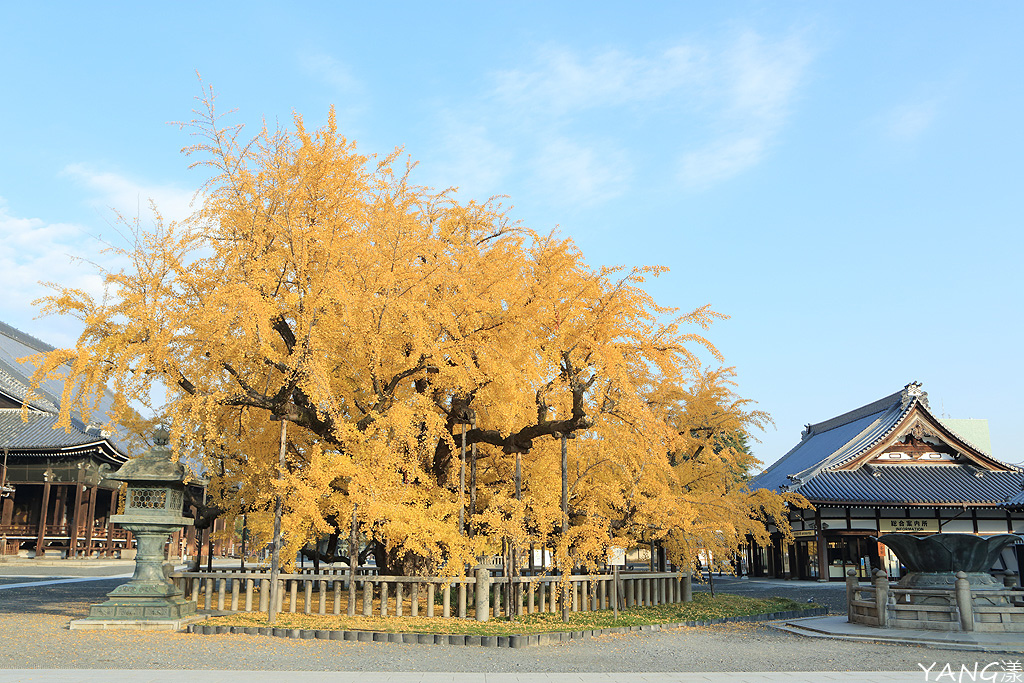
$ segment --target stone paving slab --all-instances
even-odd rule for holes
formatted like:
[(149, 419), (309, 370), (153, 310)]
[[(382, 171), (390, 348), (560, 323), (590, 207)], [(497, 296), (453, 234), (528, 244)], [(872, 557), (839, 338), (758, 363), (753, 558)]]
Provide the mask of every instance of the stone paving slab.
[(720, 672), (700, 673), (670, 672), (646, 674), (630, 673), (479, 673), (445, 672), (404, 673), (384, 672), (234, 671), (186, 670), (38, 670), (0, 670), (0, 683), (107, 683), (111, 681), (128, 680), (134, 683), (181, 683), (190, 679), (211, 683), (329, 683), (909, 683), (925, 681), (924, 672)]
[(1024, 653), (1024, 633), (969, 632), (890, 628), (883, 629), (851, 622), (844, 616), (826, 616), (787, 620), (784, 624), (773, 625), (781, 630), (799, 635), (872, 642), (892, 642), (902, 644), (916, 644), (939, 648), (992, 653)]
[(48, 586), (60, 584), (99, 581), (106, 581), (116, 579), (128, 579), (134, 574), (126, 573), (113, 576), (91, 577), (82, 577), (64, 578), (56, 579), (48, 578), (40, 580), (35, 580), (30, 577), (21, 577), (18, 581), (6, 582), (0, 583), (0, 590), (18, 589), (35, 587)]

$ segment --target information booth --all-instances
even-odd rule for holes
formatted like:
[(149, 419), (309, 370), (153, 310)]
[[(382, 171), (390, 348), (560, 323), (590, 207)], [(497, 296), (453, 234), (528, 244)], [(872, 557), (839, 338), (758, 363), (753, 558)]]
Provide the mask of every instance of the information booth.
[[(991, 456), (987, 420), (938, 419), (929, 411), (926, 393), (914, 382), (892, 395), (826, 421), (805, 426), (800, 443), (751, 482), (750, 488), (797, 492), (814, 504), (815, 510), (790, 509), (789, 518), (795, 542), (784, 549), (781, 535), (775, 532), (771, 549), (751, 544), (747, 551), (751, 575), (823, 581), (842, 581), (851, 568), (865, 581), (876, 569), (885, 569), (894, 580), (904, 573), (897, 557), (874, 539), (884, 533), (969, 533), (983, 535), (1024, 532), (1024, 470)], [(1007, 550), (993, 569), (1018, 571), (1017, 552)]]

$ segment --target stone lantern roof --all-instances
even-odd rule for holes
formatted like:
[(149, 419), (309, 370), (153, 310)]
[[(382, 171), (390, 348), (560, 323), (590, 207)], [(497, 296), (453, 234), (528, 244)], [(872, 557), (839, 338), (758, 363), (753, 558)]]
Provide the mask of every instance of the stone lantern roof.
[(182, 483), (185, 478), (185, 467), (179, 462), (172, 460), (173, 454), (169, 445), (169, 433), (163, 429), (158, 429), (154, 434), (154, 445), (145, 453), (128, 461), (115, 473), (107, 475), (107, 479), (118, 481), (132, 482), (141, 481), (158, 482), (173, 482)]

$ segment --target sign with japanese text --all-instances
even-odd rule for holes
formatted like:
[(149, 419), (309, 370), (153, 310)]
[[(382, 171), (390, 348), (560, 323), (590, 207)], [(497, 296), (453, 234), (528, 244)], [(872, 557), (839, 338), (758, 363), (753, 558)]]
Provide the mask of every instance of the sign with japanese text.
[(902, 518), (886, 519), (884, 518), (880, 520), (880, 533), (887, 533), (914, 532), (939, 532), (938, 521), (935, 519), (928, 519)]

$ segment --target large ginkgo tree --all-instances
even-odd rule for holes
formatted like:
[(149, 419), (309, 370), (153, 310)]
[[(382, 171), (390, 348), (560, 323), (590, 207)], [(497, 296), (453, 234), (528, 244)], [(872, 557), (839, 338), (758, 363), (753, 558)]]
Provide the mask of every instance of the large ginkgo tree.
[[(238, 127), (223, 126), (208, 92), (189, 128), (197, 142), (184, 151), (211, 175), (197, 195), (197, 211), (182, 222), (132, 223), (131, 244), (120, 251), (130, 267), (105, 273), (105, 297), (59, 286), (43, 303), (46, 312), (76, 315), (85, 326), (77, 345), (42, 358), (37, 377), (65, 376), (64, 420), (72, 408), (88, 413), (103, 387), (140, 403), (160, 394), (167, 402), (149, 408), (171, 424), (173, 447), (209, 480), (209, 501), (230, 519), (246, 513), (248, 528), (262, 542), (271, 542), (276, 511), (285, 561), (319, 538), (360, 536), (369, 542), (386, 572), (460, 572), (479, 555), (507, 547), (547, 546), (562, 569), (599, 562), (608, 547), (660, 540), (674, 562), (685, 567), (703, 556), (727, 557), (749, 535), (764, 541), (768, 521), (786, 528), (784, 506), (801, 500), (747, 491), (737, 473), (750, 467), (750, 455), (728, 444), (766, 419), (732, 394), (728, 371), (706, 371), (697, 356), (722, 361), (703, 333), (718, 315), (705, 305), (683, 315), (654, 303), (642, 284), (661, 269), (589, 267), (573, 241), (516, 224), (498, 202), (459, 201), (453, 193), (416, 186), (398, 152), (385, 157), (363, 156), (337, 129), (332, 111), (325, 126), (310, 132), (296, 114), (293, 130), (264, 130), (248, 140)], [(134, 409), (126, 399), (115, 418), (127, 423)]]

